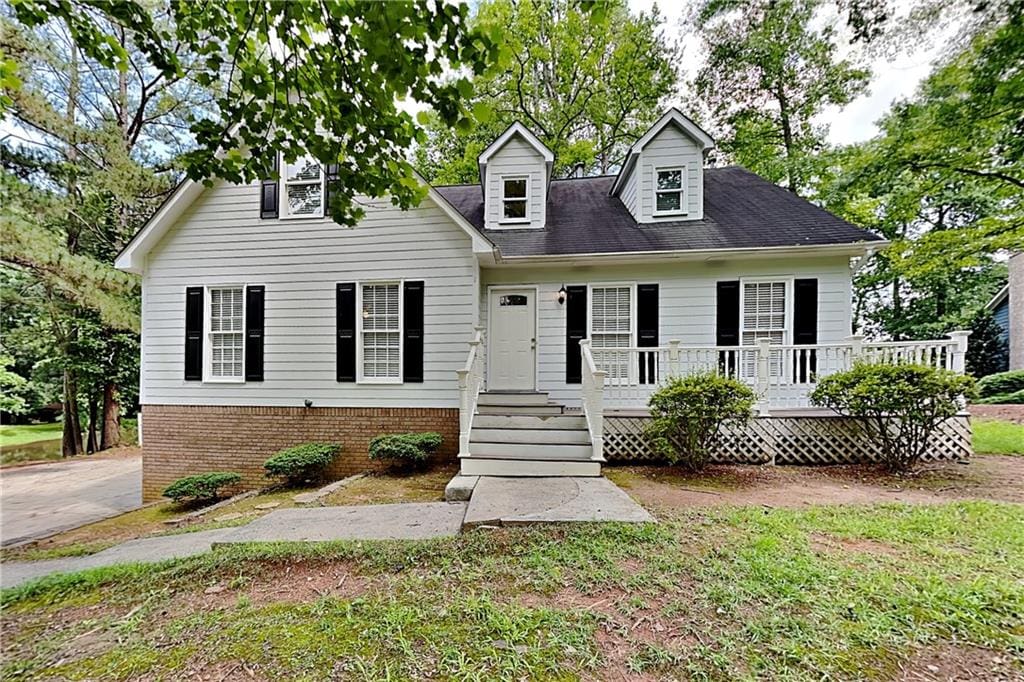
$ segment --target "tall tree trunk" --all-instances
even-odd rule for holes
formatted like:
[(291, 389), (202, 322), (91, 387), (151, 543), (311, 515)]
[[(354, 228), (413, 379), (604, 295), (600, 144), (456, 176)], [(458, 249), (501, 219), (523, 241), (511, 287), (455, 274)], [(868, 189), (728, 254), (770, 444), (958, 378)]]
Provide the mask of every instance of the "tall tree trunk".
[(65, 368), (63, 382), (63, 418), (62, 441), (62, 456), (69, 457), (80, 455), (83, 451), (77, 399), (77, 382), (74, 373), (70, 368)]
[(120, 408), (117, 385), (109, 381), (104, 385), (103, 396), (103, 419), (100, 449), (105, 450), (120, 444)]
[(98, 451), (97, 433), (99, 406), (98, 400), (95, 391), (89, 391), (88, 404), (87, 453), (92, 454)]
[(798, 184), (793, 156), (793, 135), (787, 96), (781, 81), (778, 86), (776, 95), (780, 111), (780, 122), (782, 130), (785, 153), (788, 188), (792, 193), (798, 193)]
[[(898, 276), (894, 276), (892, 283), (892, 297), (893, 319), (898, 320), (902, 319), (902, 306), (901, 281)], [(902, 334), (898, 327), (893, 332), (893, 340), (897, 341), (902, 340)]]

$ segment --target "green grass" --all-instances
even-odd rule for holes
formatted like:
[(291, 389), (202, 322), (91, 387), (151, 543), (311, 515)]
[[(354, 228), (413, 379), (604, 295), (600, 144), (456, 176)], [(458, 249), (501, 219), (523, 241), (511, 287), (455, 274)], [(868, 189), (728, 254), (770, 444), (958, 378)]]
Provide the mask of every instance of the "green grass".
[(0, 425), (0, 447), (9, 447), (27, 444), (39, 441), (58, 439), (62, 438), (62, 423), (48, 423), (46, 424), (20, 425)]
[(977, 419), (972, 421), (973, 441), (974, 451), (979, 454), (991, 454), (1024, 455), (1024, 425), (1006, 421), (990, 419)]
[[(1020, 666), (1024, 663), (1024, 506), (990, 502), (959, 502), (941, 505), (891, 505), (795, 509), (729, 508), (687, 511), (655, 525), (588, 524), (474, 531), (455, 538), (428, 541), (250, 545), (157, 565), (112, 567), (45, 579), (0, 594), (5, 627), (2, 678), (178, 679), (199, 672), (217, 679), (244, 664), (262, 677), (296, 679), (576, 679), (643, 671), (654, 678), (815, 680), (820, 679), (890, 679), (922, 648), (935, 645), (984, 647)], [(307, 574), (330, 571), (348, 572), (348, 590), (309, 590)], [(203, 592), (213, 584), (225, 588), (215, 603)]]

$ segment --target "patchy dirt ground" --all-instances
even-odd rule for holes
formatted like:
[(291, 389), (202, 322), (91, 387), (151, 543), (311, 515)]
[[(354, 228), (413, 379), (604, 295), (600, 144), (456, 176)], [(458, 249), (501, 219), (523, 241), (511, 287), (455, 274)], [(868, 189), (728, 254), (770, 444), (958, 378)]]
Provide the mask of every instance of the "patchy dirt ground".
[(796, 507), (825, 504), (874, 504), (882, 502), (927, 503), (945, 502), (955, 499), (986, 499), (1024, 503), (1024, 458), (980, 455), (965, 463), (938, 463), (926, 465), (917, 471), (900, 475), (862, 466), (801, 467), (785, 466), (713, 465), (700, 474), (690, 474), (666, 467), (607, 467), (604, 474), (643, 504), (664, 507), (700, 507), (730, 505), (761, 505), (769, 507)]
[(1009, 657), (980, 647), (962, 645), (944, 644), (944, 645), (925, 648), (903, 666), (902, 674), (897, 678), (900, 682), (945, 682), (949, 681), (1004, 682), (1022, 679), (1020, 668), (1015, 665)]
[(997, 404), (995, 405), (971, 405), (969, 411), (972, 417), (996, 419), (1014, 422), (1020, 424), (1024, 424), (1024, 405)]

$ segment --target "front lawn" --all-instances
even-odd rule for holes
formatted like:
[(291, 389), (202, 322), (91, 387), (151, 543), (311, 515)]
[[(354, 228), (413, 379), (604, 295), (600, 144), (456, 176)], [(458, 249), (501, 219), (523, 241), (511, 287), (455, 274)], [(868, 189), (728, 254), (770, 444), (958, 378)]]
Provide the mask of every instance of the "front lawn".
[(0, 446), (4, 448), (36, 442), (61, 438), (63, 425), (59, 423), (54, 423), (23, 425), (0, 425)]
[(976, 419), (972, 421), (973, 447), (976, 454), (995, 454), (1024, 455), (1024, 425), (1008, 421), (992, 419)]
[(306, 545), (252, 545), (154, 566), (125, 566), (48, 579), (3, 593), (3, 678), (179, 679), (193, 674), (208, 679), (621, 679), (642, 673), (644, 679), (889, 679), (911, 672), (958, 671), (967, 678), (988, 675), (1014, 680), (1024, 674), (1024, 582), (1024, 506), (985, 501), (938, 504), (766, 509), (760, 506), (694, 509), (663, 515), (659, 525), (596, 524), (479, 530), (451, 539), (417, 542), (355, 542)]

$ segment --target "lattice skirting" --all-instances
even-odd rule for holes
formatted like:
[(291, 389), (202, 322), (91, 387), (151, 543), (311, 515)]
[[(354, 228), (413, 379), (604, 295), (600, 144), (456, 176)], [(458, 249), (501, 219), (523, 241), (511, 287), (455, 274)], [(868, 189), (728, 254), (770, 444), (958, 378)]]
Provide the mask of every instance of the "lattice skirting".
[[(863, 425), (857, 420), (833, 415), (811, 416), (767, 416), (754, 418), (744, 427), (726, 432), (713, 456), (713, 460), (720, 463), (839, 464), (877, 461), (880, 457), (878, 449), (865, 433)], [(652, 450), (644, 433), (649, 416), (608, 416), (604, 417), (604, 456), (610, 462), (654, 462), (660, 459)], [(944, 422), (933, 436), (932, 444), (924, 458), (928, 461), (966, 459), (972, 454), (970, 425), (968, 416), (956, 416)]]

